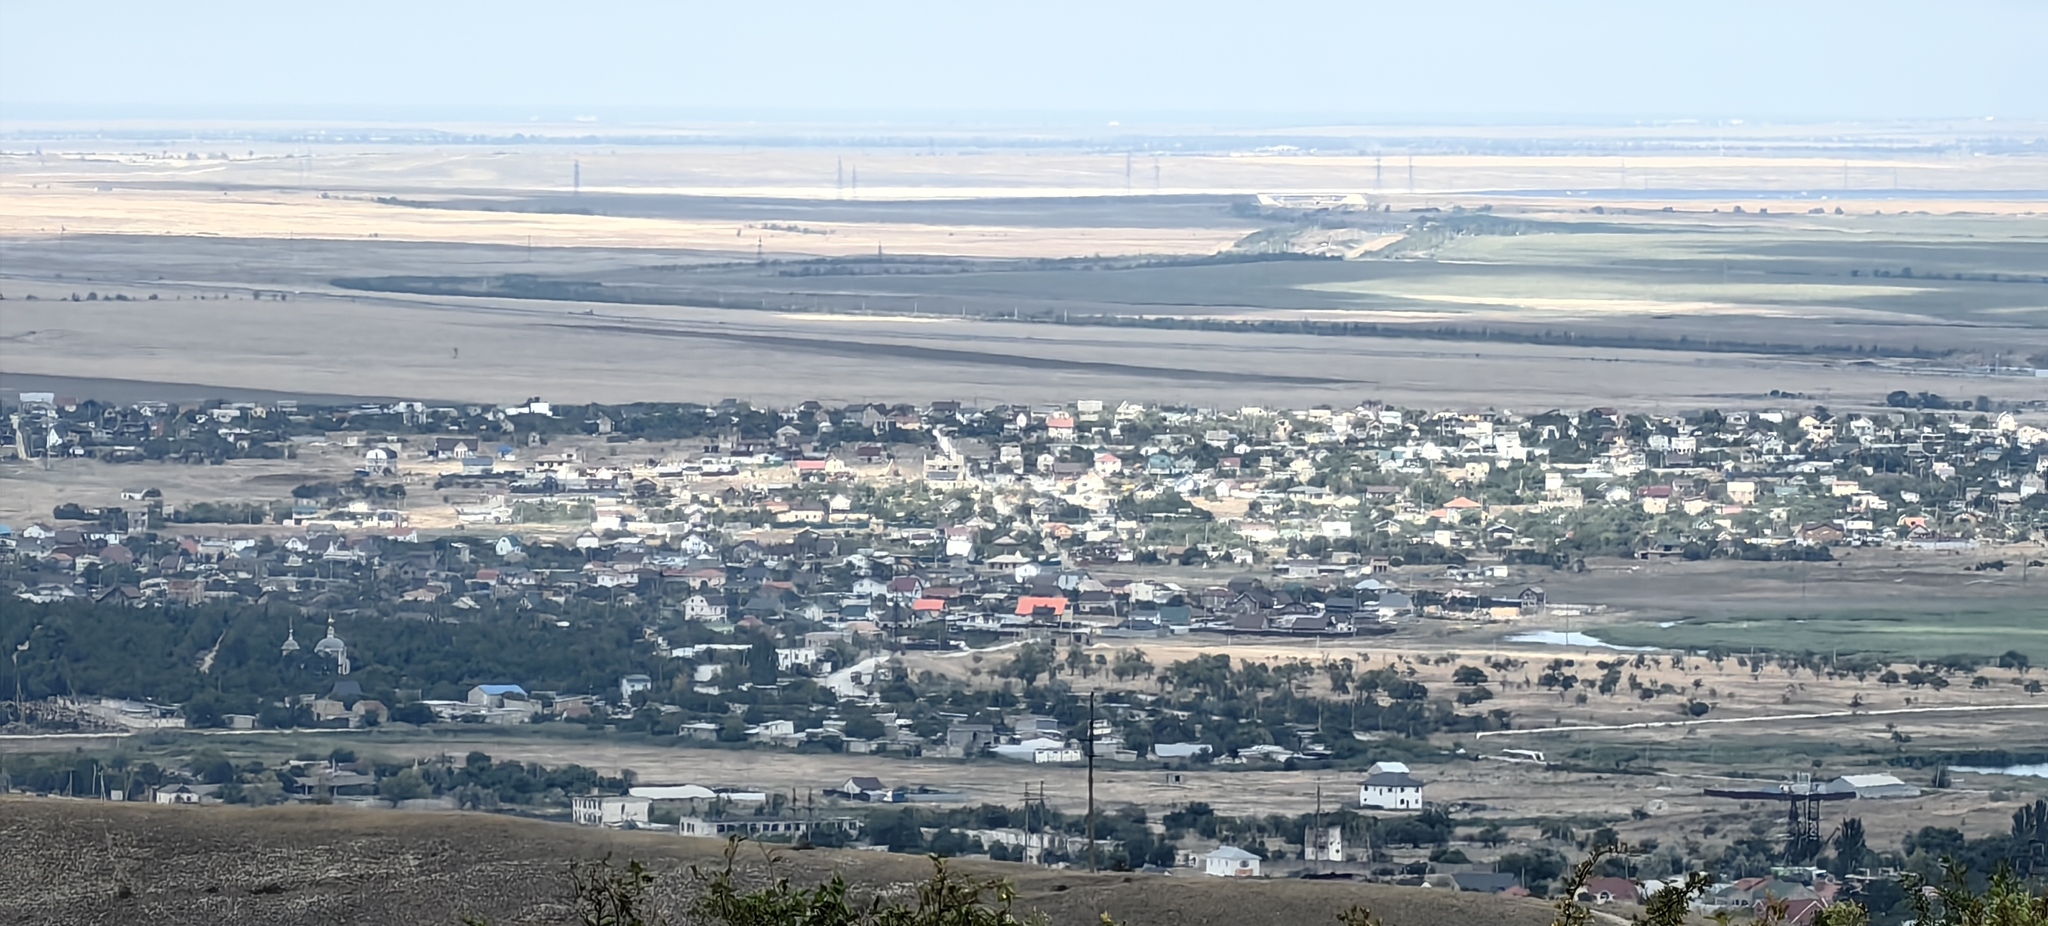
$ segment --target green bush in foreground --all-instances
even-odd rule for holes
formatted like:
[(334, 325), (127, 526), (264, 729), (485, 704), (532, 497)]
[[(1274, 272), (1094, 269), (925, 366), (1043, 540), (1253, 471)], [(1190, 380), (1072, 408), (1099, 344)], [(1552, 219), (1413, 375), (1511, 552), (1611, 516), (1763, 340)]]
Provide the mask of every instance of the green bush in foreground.
[(835, 873), (829, 881), (810, 889), (795, 886), (784, 876), (764, 887), (745, 892), (735, 882), (738, 839), (727, 845), (723, 867), (709, 874), (693, 865), (690, 871), (702, 890), (691, 911), (698, 919), (720, 926), (1027, 926), (1044, 922), (1042, 917), (1021, 917), (1012, 911), (1016, 891), (1006, 880), (962, 877), (949, 870), (944, 860), (933, 857), (933, 875), (916, 886), (914, 903), (875, 897), (862, 904), (849, 899), (849, 886), (842, 874)]
[[(1915, 914), (1913, 922), (1921, 926), (2048, 926), (2048, 895), (2036, 895), (2008, 868), (2000, 867), (1981, 895), (1970, 888), (1967, 867), (1946, 861), (1944, 882), (1930, 892), (1923, 880), (1908, 874), (1903, 882)], [(1685, 881), (1669, 885), (1645, 900), (1643, 913), (1629, 920), (1636, 926), (1686, 926), (1691, 903), (1711, 885), (1708, 876), (1696, 873)], [(1562, 885), (1552, 926), (1593, 926), (1596, 915), (1574, 899), (1595, 872), (1601, 859), (1619, 848), (1598, 849), (1573, 868)], [(1804, 926), (1869, 926), (1869, 911), (1854, 901), (1844, 901), (1814, 912)], [(1787, 903), (1778, 901), (1766, 904), (1750, 922), (1762, 926), (1784, 926), (1792, 922)], [(1714, 917), (1723, 924), (1734, 920), (1725, 910)]]
[[(716, 926), (1046, 926), (1044, 914), (1015, 912), (1016, 889), (1005, 879), (962, 876), (950, 870), (943, 858), (932, 857), (933, 872), (904, 896), (875, 896), (860, 902), (851, 897), (851, 885), (838, 872), (823, 883), (806, 889), (781, 876), (758, 888), (742, 887), (737, 863), (741, 840), (731, 840), (720, 867), (712, 870), (689, 868), (698, 893), (690, 908), (690, 921)], [(1925, 883), (1909, 875), (1905, 883), (1919, 926), (2048, 926), (2048, 895), (2036, 895), (2008, 868), (1994, 874), (1982, 894), (1971, 889), (1966, 868), (1950, 863), (1942, 884), (1928, 890)], [(571, 863), (568, 870), (582, 926), (666, 926), (645, 898), (655, 876), (637, 859), (619, 869), (606, 858)], [(1710, 877), (1696, 873), (1645, 898), (1643, 911), (1628, 921), (1632, 926), (1687, 926), (1692, 903), (1710, 887)], [(1574, 866), (1562, 881), (1552, 926), (1593, 926), (1604, 919), (1575, 899), (1606, 857), (1621, 849), (1605, 846)], [(1869, 914), (1860, 904), (1844, 901), (1813, 913), (1804, 926), (1869, 926)], [(1388, 926), (1364, 907), (1354, 906), (1334, 916), (1339, 926)], [(1785, 902), (1767, 904), (1751, 922), (1763, 926), (1787, 926), (1791, 921)], [(465, 918), (464, 926), (487, 926), (481, 919)], [(1734, 922), (1725, 911), (1714, 916), (1721, 923)], [(1119, 926), (1104, 912), (1101, 926)], [(771, 869), (777, 859), (766, 855)]]

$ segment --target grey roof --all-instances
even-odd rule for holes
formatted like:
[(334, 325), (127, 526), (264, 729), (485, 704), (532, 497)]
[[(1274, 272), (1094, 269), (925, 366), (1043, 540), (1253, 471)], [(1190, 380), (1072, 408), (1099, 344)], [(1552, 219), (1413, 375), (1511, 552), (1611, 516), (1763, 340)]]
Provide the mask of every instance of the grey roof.
[(1459, 872), (1449, 876), (1459, 891), (1490, 893), (1499, 893), (1519, 884), (1517, 875), (1510, 873), (1472, 872)]
[(1424, 782), (1408, 774), (1393, 772), (1380, 772), (1368, 776), (1363, 783), (1367, 786), (1389, 788), (1414, 788), (1419, 789), (1424, 786)]

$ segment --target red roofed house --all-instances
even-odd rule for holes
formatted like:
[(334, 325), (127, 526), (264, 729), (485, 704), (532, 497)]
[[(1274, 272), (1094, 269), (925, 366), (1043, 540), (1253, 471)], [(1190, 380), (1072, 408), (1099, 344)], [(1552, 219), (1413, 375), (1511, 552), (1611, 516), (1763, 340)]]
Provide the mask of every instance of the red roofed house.
[(1062, 617), (1066, 615), (1069, 602), (1066, 598), (1053, 596), (1027, 596), (1020, 597), (1015, 613), (1021, 617), (1041, 616)]

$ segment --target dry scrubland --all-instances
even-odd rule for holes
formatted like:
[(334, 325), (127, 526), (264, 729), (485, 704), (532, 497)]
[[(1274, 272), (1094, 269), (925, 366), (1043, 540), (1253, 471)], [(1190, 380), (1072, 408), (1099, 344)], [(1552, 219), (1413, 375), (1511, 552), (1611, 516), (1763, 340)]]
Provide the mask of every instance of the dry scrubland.
[[(2048, 159), (1940, 153), (1954, 126), (1924, 137), (1846, 127), (1833, 136), (1844, 157), (1815, 156), (1777, 128), (1727, 129), (1728, 157), (1707, 154), (1722, 136), (1704, 128), (1577, 129), (1568, 146), (1551, 130), (1385, 130), (1373, 141), (1339, 129), (1304, 130), (1344, 148), (1379, 147), (1386, 156), (1260, 153), (1259, 140), (1201, 139), (1204, 152), (1155, 157), (938, 139), (930, 147), (722, 147), (676, 132), (677, 144), (219, 144), (20, 139), (0, 160), (0, 366), (6, 374), (73, 377), (56, 391), (108, 392), (103, 380), (331, 395), (512, 402), (538, 391), (557, 401), (743, 398), (755, 401), (1069, 400), (1078, 395), (1209, 404), (1347, 404), (1368, 396), (1411, 405), (1692, 407), (1757, 402), (1772, 388), (1847, 408), (1900, 389), (2038, 399), (2033, 382), (1927, 377), (1896, 362), (1692, 350), (1678, 338), (1958, 351), (1972, 359), (2048, 352), (2044, 308), (2012, 285), (1973, 289), (1960, 303), (1928, 287), (1769, 276), (1785, 252), (1817, 260), (1868, 249), (1872, 266), (1962, 253), (1975, 275), (2039, 271), (2040, 217)], [(1252, 191), (1375, 190), (1398, 228), (1409, 208), (1494, 205), (1497, 215), (1552, 222), (1621, 222), (1661, 232), (1462, 237), (1320, 283), (1289, 270), (898, 275), (685, 275), (676, 269), (769, 258), (943, 255), (985, 258), (1208, 255), (1284, 222), (1230, 208)], [(1556, 329), (1661, 340), (1659, 350), (1438, 340), (1365, 338), (1016, 324), (985, 319), (1019, 311), (1047, 319), (1096, 314)], [(636, 281), (691, 305), (735, 305), (772, 311), (346, 292), (331, 279), (405, 274)], [(1485, 145), (1526, 142), (1560, 148), (1630, 137), (1699, 147), (1633, 156), (1415, 155), (1400, 150), (1446, 133)], [(1731, 241), (1753, 251), (1733, 275), (1702, 271)], [(1681, 210), (1619, 219), (1585, 212), (1593, 204)], [(105, 291), (158, 302), (54, 303), (75, 293)], [(1850, 218), (1782, 215), (1841, 205)], [(582, 165), (583, 197), (565, 195), (575, 163)], [(1359, 240), (1403, 248), (1370, 228)], [(1685, 266), (1684, 279), (1640, 271)]]
[[(171, 808), (46, 800), (0, 799), (0, 921), (25, 924), (130, 924), (233, 926), (376, 923), (380, 926), (443, 926), (470, 915), (505, 924), (562, 923), (576, 916), (565, 872), (566, 860), (604, 856), (644, 859), (657, 874), (654, 896), (670, 912), (683, 910), (693, 894), (687, 866), (716, 864), (723, 846), (715, 841), (646, 834), (600, 832), (485, 815), (367, 813), (336, 808), (271, 809)], [(1058, 926), (1094, 925), (1104, 911), (1133, 926), (1234, 926), (1245, 923), (1335, 923), (1338, 910), (1363, 902), (1397, 926), (1450, 926), (1483, 921), (1504, 926), (1538, 926), (1551, 920), (1542, 902), (1364, 884), (1231, 882), (1193, 877), (1164, 878), (1040, 870), (1019, 865), (962, 862), (961, 872), (1013, 879), (1022, 909), (1042, 911)], [(876, 853), (821, 850), (786, 854), (785, 871), (801, 881), (821, 881), (836, 870), (869, 889), (900, 889), (930, 873), (921, 859)], [(745, 871), (758, 876), (763, 867), (750, 856)]]
[(1807, 192), (1858, 214), (1874, 210), (2009, 214), (2041, 211), (2040, 201), (2010, 191), (2048, 188), (2048, 163), (2029, 158), (1938, 155), (1871, 157), (1648, 155), (1644, 156), (1352, 155), (1241, 156), (1221, 153), (1162, 156), (985, 150), (945, 154), (908, 150), (606, 146), (479, 147), (210, 145), (232, 160), (185, 160), (182, 151), (51, 140), (36, 154), (0, 155), (0, 235), (113, 234), (349, 238), (589, 247), (687, 248), (842, 256), (886, 253), (1002, 257), (1213, 253), (1255, 227), (1239, 220), (1190, 229), (1039, 224), (807, 221), (797, 233), (786, 224), (623, 216), (451, 211), (377, 203), (377, 197), (500, 208), (516, 197), (568, 193), (575, 163), (589, 195), (746, 197), (860, 204), (892, 201), (1133, 196), (1241, 195), (1263, 192), (1373, 191), (1396, 209), (1492, 201), (1537, 211), (1576, 211), (1584, 204), (1567, 190), (1609, 190), (1608, 206), (1661, 209), (1675, 192), (1726, 191), (1688, 204), (1700, 208), (1786, 209), (1788, 204), (1757, 193)]
[[(0, 363), (8, 374), (100, 378), (337, 395), (404, 396), (455, 401), (516, 402), (537, 392), (559, 402), (712, 401), (730, 395), (759, 403), (901, 401), (954, 397), (991, 403), (1064, 401), (1079, 396), (1216, 405), (1353, 403), (1369, 397), (1419, 407), (1588, 407), (1603, 405), (1675, 409), (1762, 403), (1767, 389), (1794, 391), (1841, 408), (1868, 403), (1894, 389), (1968, 391), (2013, 401), (2039, 397), (2038, 385), (2017, 379), (1948, 380), (1829, 358), (1530, 345), (1033, 325), (998, 322), (836, 318), (696, 308), (545, 303), (525, 300), (304, 293), (284, 302), (254, 300), (60, 303), (53, 298), (99, 283), (6, 283), (11, 297), (0, 317)], [(130, 281), (117, 286), (124, 293), (219, 293), (219, 286)], [(29, 291), (43, 294), (38, 302), (15, 301)]]
[(805, 223), (806, 232), (778, 231), (737, 222), (582, 215), (487, 213), (378, 204), (366, 197), (324, 198), (317, 192), (270, 190), (224, 194), (183, 190), (129, 190), (23, 189), (0, 187), (0, 235), (52, 235), (62, 226), (73, 234), (264, 237), (456, 242), (537, 247), (616, 247), (753, 251), (757, 245), (776, 255), (859, 256), (881, 253), (1001, 258), (1113, 256), (1139, 254), (1209, 254), (1227, 247), (1251, 230), (1250, 226), (1174, 229), (1095, 227), (947, 226), (913, 222), (851, 222)]

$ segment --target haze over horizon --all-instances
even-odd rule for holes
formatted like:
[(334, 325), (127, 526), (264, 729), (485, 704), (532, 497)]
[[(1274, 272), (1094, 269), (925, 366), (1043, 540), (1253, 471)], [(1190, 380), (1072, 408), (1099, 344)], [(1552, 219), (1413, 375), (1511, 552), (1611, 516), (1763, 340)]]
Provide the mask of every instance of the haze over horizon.
[(2001, 0), (1952, 3), (1732, 2), (1695, 10), (1584, 0), (1541, 5), (1464, 1), (1421, 9), (1395, 4), (1242, 6), (1211, 2), (1090, 5), (1066, 2), (994, 9), (911, 2), (877, 10), (809, 2), (763, 8), (630, 2), (576, 11), (533, 2), (363, 3), (325, 9), (225, 1), (195, 9), (125, 1), (44, 4), (0, 1), (0, 106), (4, 120), (190, 118), (656, 119), (1157, 123), (1628, 121), (1632, 119), (1871, 120), (1949, 118), (2025, 120), (2047, 116), (2048, 58), (2033, 47), (2048, 30), (2048, 5)]

